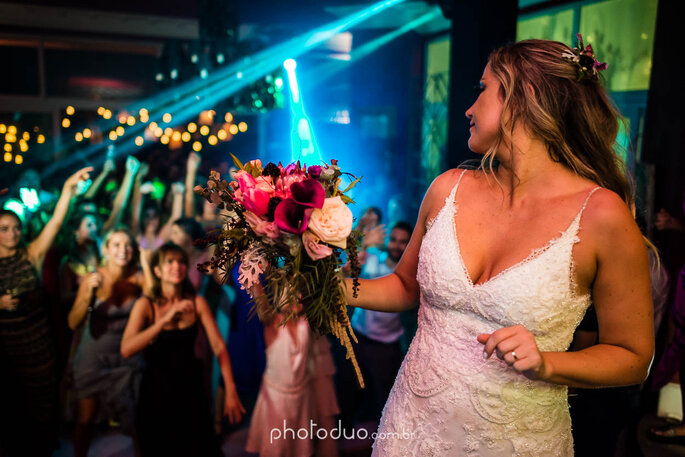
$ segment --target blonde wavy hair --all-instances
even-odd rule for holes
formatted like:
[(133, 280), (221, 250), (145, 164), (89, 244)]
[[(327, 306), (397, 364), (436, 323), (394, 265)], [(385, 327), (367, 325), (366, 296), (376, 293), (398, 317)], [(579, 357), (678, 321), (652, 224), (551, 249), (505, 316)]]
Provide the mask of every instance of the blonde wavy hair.
[(585, 78), (579, 82), (577, 64), (561, 57), (564, 52), (572, 52), (571, 47), (559, 42), (533, 39), (506, 45), (492, 52), (489, 58), (490, 70), (500, 84), (500, 95), (503, 100), (503, 114), (500, 123), (497, 139), (481, 160), (481, 168), (492, 170), (496, 150), (504, 144), (514, 147), (512, 135), (515, 126), (521, 123), (533, 136), (544, 141), (553, 160), (564, 165), (579, 175), (615, 192), (631, 207), (634, 201), (634, 196), (625, 171), (625, 165), (613, 149), (619, 130), (619, 123), (625, 122), (618, 110), (613, 106), (599, 78)]

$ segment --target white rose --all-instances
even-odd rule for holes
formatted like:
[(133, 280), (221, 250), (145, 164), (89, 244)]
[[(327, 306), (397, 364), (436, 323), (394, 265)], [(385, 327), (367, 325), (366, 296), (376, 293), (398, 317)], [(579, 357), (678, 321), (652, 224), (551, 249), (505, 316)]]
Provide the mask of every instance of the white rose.
[(352, 213), (339, 196), (326, 198), (321, 209), (314, 209), (309, 217), (308, 227), (312, 232), (318, 236), (321, 241), (343, 249), (346, 249), (346, 241), (352, 229), (353, 219)]

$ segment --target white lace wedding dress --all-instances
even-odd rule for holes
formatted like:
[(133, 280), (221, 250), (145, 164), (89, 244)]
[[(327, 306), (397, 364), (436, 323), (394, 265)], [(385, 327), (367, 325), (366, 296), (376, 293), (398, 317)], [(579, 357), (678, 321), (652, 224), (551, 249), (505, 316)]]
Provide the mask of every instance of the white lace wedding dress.
[(474, 285), (462, 261), (455, 227), (457, 182), (439, 213), (428, 227), (420, 251), (417, 277), (420, 287), (420, 305), (417, 331), (385, 406), (372, 457), (457, 456), (487, 457), (520, 456), (532, 457), (573, 456), (573, 445), (566, 387), (527, 379), (494, 356), (487, 360), (482, 357), (483, 347), (476, 339), (477, 334), (492, 332), (502, 327), (521, 324), (533, 333), (540, 351), (565, 351), (569, 346), (575, 329), (589, 305), (590, 297), (576, 295), (573, 278), (572, 249), (577, 240), (581, 216), (587, 200), (566, 231), (543, 247), (534, 251), (526, 258), (482, 284)]

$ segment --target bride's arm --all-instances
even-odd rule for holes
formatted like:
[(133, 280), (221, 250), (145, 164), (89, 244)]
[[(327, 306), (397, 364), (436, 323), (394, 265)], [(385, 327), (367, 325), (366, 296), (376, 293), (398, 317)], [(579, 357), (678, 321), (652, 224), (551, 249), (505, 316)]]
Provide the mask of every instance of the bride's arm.
[[(517, 370), (529, 377), (553, 383), (581, 387), (602, 387), (639, 384), (647, 377), (654, 350), (653, 317), (648, 259), (645, 242), (630, 212), (617, 195), (603, 190), (594, 196), (583, 217), (583, 241), (591, 244), (594, 255), (595, 270), (588, 279), (591, 289), (599, 326), (599, 343), (583, 350), (575, 352), (539, 352), (531, 333), (520, 326), (499, 329), (491, 335), (481, 335), (477, 338), (484, 346), (485, 353), (490, 355), (494, 352)], [(511, 350), (517, 353), (516, 361), (512, 357)]]
[(354, 298), (352, 292), (352, 279), (346, 279), (346, 298), (349, 305), (377, 311), (397, 312), (413, 308), (418, 304), (419, 294), (419, 286), (416, 279), (419, 252), (425, 231), (426, 222), (430, 216), (434, 215), (444, 202), (445, 197), (449, 194), (451, 187), (455, 182), (455, 170), (451, 170), (436, 178), (429, 188), (424, 197), (414, 231), (401, 259), (397, 265), (393, 273), (376, 279), (360, 279), (358, 297)]

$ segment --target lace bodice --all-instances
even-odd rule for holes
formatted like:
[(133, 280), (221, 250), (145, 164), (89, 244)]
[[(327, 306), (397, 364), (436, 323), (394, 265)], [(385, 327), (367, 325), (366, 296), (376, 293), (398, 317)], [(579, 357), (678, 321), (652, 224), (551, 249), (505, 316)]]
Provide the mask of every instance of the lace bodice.
[[(567, 229), (543, 247), (535, 250), (524, 260), (503, 271), (482, 284), (473, 284), (462, 259), (455, 227), (457, 182), (439, 213), (429, 225), (420, 249), (417, 278), (420, 288), (420, 305), (417, 331), (386, 405), (374, 449), (374, 456), (568, 456), (573, 455), (566, 387), (529, 380), (495, 357), (485, 360), (482, 356), (483, 346), (475, 340), (478, 334), (491, 333), (499, 328), (521, 324), (533, 333), (540, 351), (564, 351), (568, 349), (575, 329), (589, 305), (589, 296), (578, 296), (575, 291), (572, 257), (573, 245), (577, 242), (581, 216), (587, 200)], [(412, 436), (407, 440), (386, 435), (399, 432)]]

